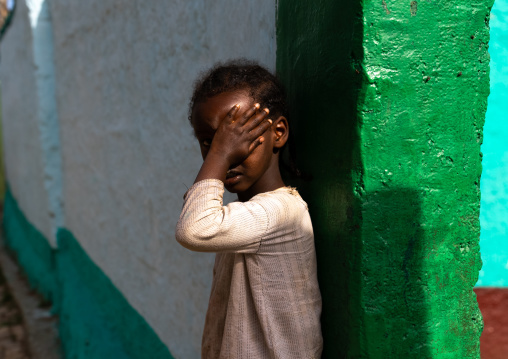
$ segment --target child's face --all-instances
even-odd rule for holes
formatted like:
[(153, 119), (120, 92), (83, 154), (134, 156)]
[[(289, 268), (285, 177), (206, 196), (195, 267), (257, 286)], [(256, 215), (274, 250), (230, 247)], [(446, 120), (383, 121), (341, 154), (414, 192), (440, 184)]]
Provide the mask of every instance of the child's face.
[[(271, 127), (263, 134), (264, 140), (263, 144), (259, 145), (243, 162), (229, 169), (225, 183), (226, 189), (231, 192), (240, 194), (248, 192), (250, 197), (256, 194), (269, 191), (270, 176), (273, 176), (274, 170), (280, 177), (278, 163), (278, 156), (274, 154), (274, 148), (275, 132)], [(196, 103), (192, 112), (191, 122), (200, 145), (201, 152), (204, 159), (207, 155), (216, 130), (221, 122), (234, 105), (240, 105), (239, 113), (254, 105), (255, 101), (243, 91), (221, 93), (202, 102)]]

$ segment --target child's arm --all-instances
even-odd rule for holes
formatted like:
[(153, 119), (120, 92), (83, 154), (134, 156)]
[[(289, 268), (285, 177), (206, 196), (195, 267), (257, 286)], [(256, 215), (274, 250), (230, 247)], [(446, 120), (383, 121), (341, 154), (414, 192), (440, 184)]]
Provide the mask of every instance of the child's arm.
[(224, 181), (228, 170), (231, 166), (243, 162), (255, 148), (263, 143), (264, 139), (261, 135), (270, 127), (271, 121), (266, 119), (269, 110), (257, 111), (260, 104), (256, 104), (239, 115), (239, 106), (234, 106), (221, 122), (213, 137), (212, 143), (194, 183), (185, 196), (184, 206), (177, 226), (176, 237), (180, 244), (191, 250), (209, 252), (233, 251), (238, 252), (253, 252), (257, 251), (260, 241), (268, 226), (268, 217), (264, 208), (256, 202), (234, 203), (227, 206), (223, 206)]
[(202, 252), (231, 252), (254, 253), (258, 250), (261, 240), (266, 233), (269, 223), (268, 215), (265, 209), (255, 201), (235, 202), (223, 207), (222, 197), (224, 192), (224, 186), (222, 182), (216, 179), (209, 179), (198, 182), (192, 186), (186, 194), (183, 208), (176, 229), (176, 238), (181, 245), (191, 250)]

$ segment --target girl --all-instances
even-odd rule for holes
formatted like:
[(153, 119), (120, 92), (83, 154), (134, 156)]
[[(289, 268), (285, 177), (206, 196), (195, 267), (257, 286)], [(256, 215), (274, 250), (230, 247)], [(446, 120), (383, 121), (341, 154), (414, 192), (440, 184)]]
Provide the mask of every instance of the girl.
[[(320, 326), (321, 300), (317, 279), (316, 260), (312, 225), (306, 204), (295, 189), (284, 185), (279, 168), (280, 153), (287, 141), (289, 133), (287, 109), (283, 90), (277, 79), (265, 69), (254, 63), (241, 60), (214, 67), (197, 82), (190, 105), (189, 118), (199, 143), (204, 161), (193, 185), (185, 194), (183, 209), (177, 225), (176, 236), (179, 243), (190, 250), (216, 253), (211, 292), (202, 341), (202, 358), (306, 358), (319, 358), (322, 350), (322, 339)], [(238, 201), (223, 207), (224, 188), (238, 195)]]

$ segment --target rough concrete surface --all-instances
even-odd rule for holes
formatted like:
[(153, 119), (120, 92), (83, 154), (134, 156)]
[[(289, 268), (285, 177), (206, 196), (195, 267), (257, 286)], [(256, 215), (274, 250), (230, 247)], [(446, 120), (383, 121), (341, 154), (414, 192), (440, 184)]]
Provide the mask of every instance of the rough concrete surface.
[[(11, 27), (2, 40), (0, 75), (2, 84), (5, 161), (8, 182), (13, 194), (30, 223), (54, 246), (55, 240), (54, 229), (66, 219), (66, 227), (72, 231), (85, 250), (159, 335), (176, 356), (195, 357), (199, 355), (202, 328), (210, 289), (213, 255), (191, 253), (177, 244), (174, 238), (174, 229), (181, 207), (182, 195), (191, 184), (201, 162), (198, 146), (187, 120), (187, 107), (193, 82), (200, 72), (217, 61), (241, 56), (258, 60), (273, 70), (275, 63), (275, 0), (264, 0), (259, 2), (223, 0), (212, 2), (178, 0), (169, 4), (165, 1), (136, 2), (112, 1), (29, 1), (19, 0)], [(62, 148), (63, 213), (59, 207), (59, 175), (54, 156), (60, 139)], [(55, 79), (56, 103), (51, 97), (51, 80)], [(48, 51), (52, 39), (55, 52)], [(52, 61), (56, 76), (52, 79)]]
[[(363, 204), (363, 247), (362, 270), (364, 314), (363, 318), (367, 337), (364, 348), (372, 356), (400, 356), (410, 354), (422, 357), (444, 357), (479, 358), (479, 339), (483, 325), (473, 289), (481, 267), (479, 244), (480, 225), (479, 221), (481, 158), (480, 147), (489, 91), (489, 17), (493, 0), (475, 1), (456, 0), (439, 3), (422, 1), (402, 2), (386, 0), (386, 10), (379, 2), (369, 1), (364, 8), (364, 67), (367, 78), (364, 100), (360, 108), (362, 121), (360, 137), (364, 167), (363, 184), (356, 192)], [(400, 338), (406, 339), (397, 347)]]
[(28, 14), (28, 10), (24, 1), (18, 1), (12, 22), (0, 45), (1, 60), (0, 67), (0, 78), (2, 90), (2, 126), (4, 161), (6, 178), (22, 209), (39, 230), (48, 238), (53, 237), (50, 214), (48, 210), (48, 198), (44, 183), (44, 165), (41, 150), (38, 122), (38, 105), (37, 88), (34, 73), (32, 35)]
[(42, 159), (44, 174), (44, 187), (47, 193), (48, 213), (51, 225), (50, 234), (46, 237), (52, 245), (56, 246), (55, 236), (58, 229), (64, 225), (62, 194), (62, 176), (60, 146), (60, 137), (55, 94), (55, 73), (53, 55), (53, 33), (48, 1), (44, 0), (32, 0), (27, 2), (29, 16), (32, 33), (33, 57), (33, 73), (35, 80), (37, 99), (37, 124), (40, 143), (40, 154)]
[(190, 252), (179, 245), (174, 238), (174, 230), (181, 208), (183, 194), (192, 183), (201, 163), (199, 148), (187, 119), (187, 108), (193, 82), (201, 71), (209, 67), (216, 61), (241, 56), (258, 60), (273, 70), (275, 62), (275, 1), (265, 0), (256, 2), (223, 0), (213, 2), (180, 0), (169, 3), (161, 0), (140, 2), (110, 1), (78, 1), (56, 0), (50, 2), (54, 37), (57, 100), (61, 133), (66, 228), (70, 230), (91, 258), (105, 273), (152, 327), (177, 358), (199, 357), (202, 330), (208, 301), (214, 256)]

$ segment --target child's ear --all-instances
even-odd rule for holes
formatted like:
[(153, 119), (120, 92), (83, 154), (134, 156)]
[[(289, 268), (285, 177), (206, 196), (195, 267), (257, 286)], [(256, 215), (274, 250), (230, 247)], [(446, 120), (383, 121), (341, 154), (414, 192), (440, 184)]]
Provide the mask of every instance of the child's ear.
[(272, 128), (274, 132), (274, 138), (273, 147), (276, 148), (282, 148), (286, 143), (288, 139), (289, 132), (289, 128), (287, 119), (285, 117), (281, 116), (274, 121)]

